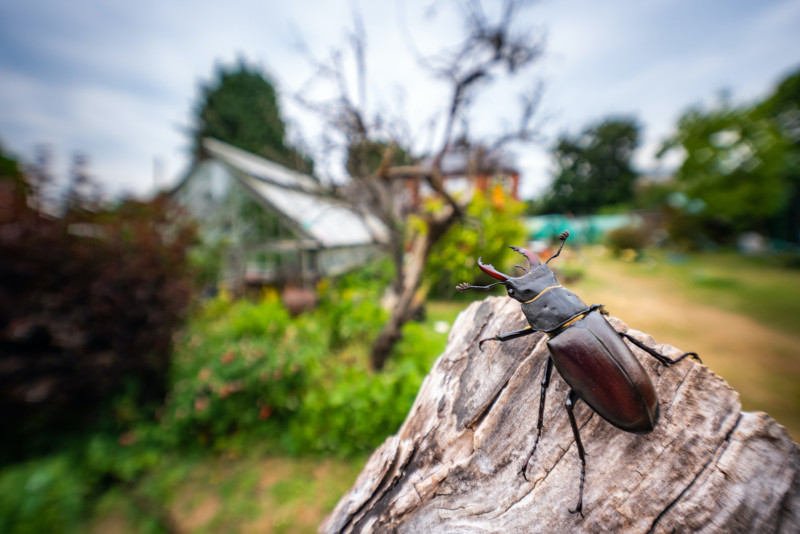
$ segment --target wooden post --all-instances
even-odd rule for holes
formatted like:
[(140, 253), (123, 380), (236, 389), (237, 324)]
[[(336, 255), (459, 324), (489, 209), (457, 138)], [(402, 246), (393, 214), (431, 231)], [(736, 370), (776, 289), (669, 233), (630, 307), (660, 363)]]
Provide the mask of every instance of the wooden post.
[[(578, 498), (580, 464), (564, 404), (569, 389), (555, 371), (548, 392), (542, 435), (524, 480), (519, 471), (534, 442), (541, 381), (547, 356), (544, 336), (538, 334), (502, 343), (486, 343), (484, 353), (478, 350), (477, 339), (525, 327), (518, 303), (507, 298), (492, 297), (469, 306), (459, 317), (450, 334), (448, 345), (423, 383), (405, 423), (375, 451), (356, 482), (319, 529), (324, 533), (375, 532), (536, 532), (549, 533), (572, 532), (800, 532), (800, 449), (781, 426), (764, 413), (742, 413), (739, 396), (727, 383), (702, 364), (688, 359), (666, 368), (637, 348), (632, 349), (656, 385), (661, 407), (660, 423), (652, 433), (638, 436), (618, 430), (578, 401), (575, 412), (587, 458), (583, 518), (569, 512)], [(665, 354), (675, 356), (682, 351), (656, 343), (649, 335), (630, 329), (618, 319), (610, 318), (612, 325)]]

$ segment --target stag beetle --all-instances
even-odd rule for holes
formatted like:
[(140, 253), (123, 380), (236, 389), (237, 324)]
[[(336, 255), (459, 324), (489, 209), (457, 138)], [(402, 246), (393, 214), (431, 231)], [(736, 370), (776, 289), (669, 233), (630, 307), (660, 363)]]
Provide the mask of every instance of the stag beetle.
[(547, 264), (561, 253), (569, 232), (564, 230), (559, 237), (561, 243), (558, 251), (543, 264), (533, 253), (523, 248), (509, 247), (527, 258), (529, 269), (516, 265), (526, 273), (519, 277), (511, 277), (478, 260), (479, 269), (499, 281), (486, 287), (460, 283), (457, 290), (486, 289), (503, 284), (509, 296), (520, 302), (529, 325), (523, 329), (480, 340), (479, 347), (482, 351), (484, 342), (495, 340), (502, 342), (543, 331), (549, 337), (547, 344), (550, 354), (547, 360), (541, 385), (536, 437), (532, 448), (519, 472), (527, 480), (527, 467), (537, 447), (542, 429), (546, 393), (554, 365), (570, 388), (565, 404), (581, 463), (580, 487), (577, 506), (569, 512), (582, 515), (582, 507), (586, 463), (585, 453), (573, 411), (577, 401), (582, 400), (605, 420), (623, 431), (639, 434), (650, 433), (659, 421), (659, 403), (654, 386), (644, 369), (623, 340), (627, 339), (665, 365), (676, 363), (689, 356), (700, 360), (695, 352), (687, 352), (673, 359), (657, 352), (626, 333), (616, 331), (603, 316), (605, 312), (602, 305), (587, 306), (572, 292), (562, 287)]

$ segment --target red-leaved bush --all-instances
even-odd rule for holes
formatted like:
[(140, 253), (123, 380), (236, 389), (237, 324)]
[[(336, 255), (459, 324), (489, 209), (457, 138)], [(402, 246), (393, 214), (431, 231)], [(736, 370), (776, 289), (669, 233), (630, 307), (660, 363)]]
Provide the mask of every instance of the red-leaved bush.
[(77, 425), (96, 415), (101, 407), (127, 384), (137, 384), (138, 400), (161, 400), (165, 390), (173, 333), (180, 326), (191, 295), (191, 275), (185, 253), (195, 238), (194, 228), (179, 222), (164, 195), (150, 202), (124, 201), (115, 209), (89, 210), (78, 201), (70, 202), (63, 215), (56, 217), (42, 213), (37, 204), (37, 191), (6, 158), (0, 180), (0, 426), (22, 436), (39, 429)]

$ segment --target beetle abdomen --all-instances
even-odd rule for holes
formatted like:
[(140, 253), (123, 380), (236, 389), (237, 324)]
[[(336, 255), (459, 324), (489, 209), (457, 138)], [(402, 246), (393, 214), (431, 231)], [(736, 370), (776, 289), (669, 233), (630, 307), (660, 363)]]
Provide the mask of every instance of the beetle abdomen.
[(659, 412), (658, 398), (651, 380), (639, 362), (611, 325), (598, 312), (593, 311), (549, 340), (548, 344), (554, 364), (563, 378), (592, 409), (613, 425), (628, 432), (645, 433), (652, 431), (658, 422)]

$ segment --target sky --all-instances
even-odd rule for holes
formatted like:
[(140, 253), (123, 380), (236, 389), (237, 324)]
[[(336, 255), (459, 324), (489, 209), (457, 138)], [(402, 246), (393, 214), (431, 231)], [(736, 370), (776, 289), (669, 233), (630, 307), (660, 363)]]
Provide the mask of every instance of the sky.
[[(324, 61), (335, 48), (346, 49), (356, 11), (366, 28), (367, 111), (404, 117), (418, 153), (432, 148), (429, 126), (446, 105), (450, 86), (422, 67), (419, 60), (458, 43), (463, 30), (458, 3), (435, 0), (358, 1), (144, 0), (137, 2), (89, 0), (27, 0), (22, 2), (0, 1), (0, 145), (24, 161), (32, 161), (38, 145), (48, 146), (54, 157), (54, 172), (66, 177), (74, 153), (88, 155), (90, 173), (109, 195), (131, 194), (144, 197), (176, 183), (190, 164), (188, 131), (200, 84), (210, 82), (217, 66), (243, 60), (268, 72), (279, 91), (281, 108), (293, 141), (302, 142), (316, 155), (320, 173), (340, 179), (341, 163), (322, 148), (326, 129), (317, 116), (300, 106), (294, 96), (307, 88), (315, 70), (309, 56)], [(655, 160), (655, 154), (688, 106), (713, 104), (724, 90), (736, 104), (763, 98), (781, 78), (800, 67), (800, 0), (653, 0), (645, 2), (634, 0), (542, 0), (532, 3), (515, 18), (514, 27), (544, 41), (544, 53), (532, 68), (509, 82), (499, 78), (482, 89), (469, 110), (470, 133), (487, 139), (518, 119), (518, 93), (540, 82), (545, 90), (536, 117), (536, 143), (510, 146), (522, 175), (522, 197), (541, 195), (553, 175), (548, 150), (560, 133), (574, 134), (609, 116), (635, 116), (642, 128), (643, 142), (634, 159), (641, 172), (670, 171), (680, 159)], [(307, 95), (322, 99), (333, 95), (318, 83)], [(489, 17), (500, 2), (484, 2)], [(346, 72), (353, 74), (352, 62), (345, 56)]]

